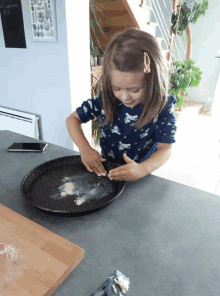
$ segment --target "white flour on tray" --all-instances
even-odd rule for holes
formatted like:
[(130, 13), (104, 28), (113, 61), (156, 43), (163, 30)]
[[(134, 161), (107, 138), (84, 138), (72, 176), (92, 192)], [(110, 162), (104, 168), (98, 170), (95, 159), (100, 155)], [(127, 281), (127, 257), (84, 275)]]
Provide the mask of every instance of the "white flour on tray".
[[(82, 185), (82, 179), (79, 177), (73, 176), (75, 177), (65, 177), (62, 181), (64, 184), (59, 187), (60, 192), (61, 193), (54, 196), (53, 197), (53, 198), (58, 199), (64, 198), (68, 195), (77, 195), (77, 200), (76, 198), (75, 202), (77, 205), (81, 205), (83, 203), (87, 200), (93, 198), (98, 194), (100, 194), (100, 190), (105, 191), (106, 193), (106, 189), (108, 190), (108, 192), (112, 191), (112, 188), (103, 188), (101, 177), (100, 176), (100, 181), (98, 181), (98, 183), (93, 182), (92, 184), (85, 179)], [(111, 187), (112, 186), (107, 186), (107, 187)], [(105, 186), (106, 187), (106, 183)]]

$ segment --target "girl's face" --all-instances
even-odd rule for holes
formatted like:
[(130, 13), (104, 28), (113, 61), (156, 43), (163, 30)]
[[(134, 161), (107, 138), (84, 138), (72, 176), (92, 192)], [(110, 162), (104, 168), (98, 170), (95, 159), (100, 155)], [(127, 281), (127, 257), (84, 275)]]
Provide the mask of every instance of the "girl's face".
[(144, 97), (145, 83), (144, 78), (146, 74), (142, 72), (123, 72), (113, 69), (111, 72), (111, 82), (113, 93), (117, 99), (124, 103), (124, 105), (128, 107), (133, 108), (144, 101)]

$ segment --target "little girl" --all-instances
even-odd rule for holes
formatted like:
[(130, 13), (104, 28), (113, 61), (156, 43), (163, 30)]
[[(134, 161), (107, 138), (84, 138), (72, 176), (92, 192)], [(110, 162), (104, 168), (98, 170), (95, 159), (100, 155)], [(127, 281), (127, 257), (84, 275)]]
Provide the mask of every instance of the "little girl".
[[(108, 176), (111, 180), (128, 181), (133, 181), (142, 178), (155, 170), (164, 164), (170, 158), (172, 145), (175, 141), (176, 125), (176, 121), (174, 113), (174, 105), (176, 102), (176, 98), (168, 94), (168, 73), (166, 63), (156, 40), (152, 35), (138, 29), (128, 29), (116, 34), (108, 44), (105, 52), (102, 73), (99, 90), (99, 95), (82, 103), (66, 120), (67, 129), (72, 139), (79, 148), (82, 161), (88, 171), (93, 172), (100, 176), (107, 174), (102, 164), (106, 159), (122, 165), (110, 171)], [(101, 150), (101, 154), (90, 146), (82, 131), (81, 124), (98, 117), (100, 115), (101, 127), (100, 144)]]

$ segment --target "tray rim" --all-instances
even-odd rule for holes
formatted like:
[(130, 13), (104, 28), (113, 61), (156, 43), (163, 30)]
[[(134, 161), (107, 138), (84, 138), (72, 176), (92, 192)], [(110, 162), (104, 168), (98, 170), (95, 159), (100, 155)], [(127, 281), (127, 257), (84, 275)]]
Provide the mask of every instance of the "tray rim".
[[(79, 158), (81, 161), (81, 159), (80, 155), (71, 155), (69, 156), (59, 157), (42, 163), (38, 165), (29, 171), (23, 178), (21, 182), (20, 189), (22, 196), (25, 200), (33, 206), (37, 208), (51, 213), (68, 214), (81, 214), (90, 212), (95, 211), (104, 207), (113, 202), (124, 190), (126, 185), (126, 181), (115, 181), (113, 181), (118, 183), (120, 182), (122, 185), (122, 187), (116, 196), (111, 199), (111, 200), (100, 206), (91, 208), (92, 209), (73, 211), (69, 211), (51, 210), (35, 204), (34, 202), (30, 201), (26, 195), (24, 194), (23, 187), (27, 179), (31, 174), (32, 173), (39, 168), (46, 165), (47, 164), (52, 163), (57, 160), (59, 160), (71, 158)], [(114, 164), (116, 167), (121, 165), (112, 162), (108, 160), (105, 161)], [(82, 162), (81, 164), (76, 164), (79, 165), (84, 166)]]

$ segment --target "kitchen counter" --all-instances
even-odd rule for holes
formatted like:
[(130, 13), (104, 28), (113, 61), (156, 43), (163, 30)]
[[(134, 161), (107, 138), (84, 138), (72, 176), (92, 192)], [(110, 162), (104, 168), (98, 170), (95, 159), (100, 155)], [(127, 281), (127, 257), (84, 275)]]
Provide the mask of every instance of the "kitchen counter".
[(60, 157), (74, 155), (79, 153), (49, 143), (48, 149), (42, 153), (8, 153), (7, 148), (14, 142), (45, 142), (8, 131), (0, 131), (0, 203), (72, 242), (85, 250), (85, 259), (53, 294), (57, 296), (89, 296), (117, 269), (130, 279), (130, 288), (126, 295), (131, 296), (145, 295), (154, 296), (204, 296), (219, 295), (220, 287), (219, 277), (220, 273), (220, 200), (219, 196), (151, 175), (134, 182), (127, 182), (124, 190), (120, 196), (105, 208), (89, 215), (76, 217), (66, 217), (56, 216), (43, 212), (27, 203), (20, 193), (20, 184), (24, 177), (30, 170), (44, 162)]

